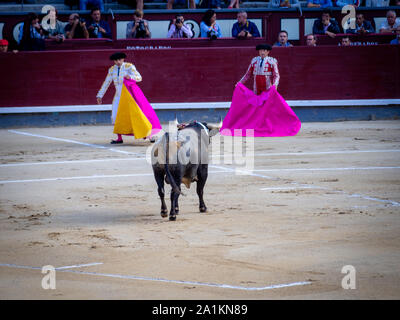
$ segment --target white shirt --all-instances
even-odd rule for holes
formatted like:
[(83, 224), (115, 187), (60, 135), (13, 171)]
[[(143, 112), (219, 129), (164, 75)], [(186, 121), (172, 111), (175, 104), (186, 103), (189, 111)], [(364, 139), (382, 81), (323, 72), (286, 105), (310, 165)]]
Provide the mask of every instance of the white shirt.
[(386, 20), (382, 23), (380, 29), (378, 30), (383, 29), (398, 28), (396, 27), (400, 26), (400, 18), (396, 18), (394, 25), (391, 28), (389, 25), (387, 20)]

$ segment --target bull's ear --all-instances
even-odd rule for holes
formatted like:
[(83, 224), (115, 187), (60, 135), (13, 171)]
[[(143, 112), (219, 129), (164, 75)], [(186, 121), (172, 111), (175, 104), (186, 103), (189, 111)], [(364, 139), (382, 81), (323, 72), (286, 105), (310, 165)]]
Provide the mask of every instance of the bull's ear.
[(210, 137), (214, 136), (219, 133), (219, 128), (214, 128), (209, 131), (209, 135)]

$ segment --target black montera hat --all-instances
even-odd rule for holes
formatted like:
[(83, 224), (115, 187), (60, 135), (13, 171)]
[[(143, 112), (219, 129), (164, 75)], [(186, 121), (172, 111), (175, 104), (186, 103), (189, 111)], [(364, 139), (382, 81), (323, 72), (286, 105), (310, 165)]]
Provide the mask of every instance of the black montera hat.
[(256, 46), (256, 50), (266, 50), (271, 51), (272, 49), (272, 47), (270, 45), (266, 44), (260, 44)]
[(110, 60), (126, 59), (125, 58), (127, 57), (125, 53), (121, 52), (116, 52), (118, 53), (115, 53), (110, 56)]

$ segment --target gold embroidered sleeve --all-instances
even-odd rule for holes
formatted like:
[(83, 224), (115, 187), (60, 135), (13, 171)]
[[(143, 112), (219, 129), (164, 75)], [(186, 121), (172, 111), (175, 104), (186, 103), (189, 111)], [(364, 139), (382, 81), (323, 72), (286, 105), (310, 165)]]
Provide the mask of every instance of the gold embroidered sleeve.
[(102, 85), (96, 96), (98, 98), (103, 98), (108, 88), (112, 81), (112, 73), (113, 67), (111, 67), (108, 71), (108, 73), (105, 80)]
[(140, 82), (142, 81), (142, 77), (133, 64), (131, 64), (129, 70), (129, 74), (133, 80), (134, 79), (136, 82)]

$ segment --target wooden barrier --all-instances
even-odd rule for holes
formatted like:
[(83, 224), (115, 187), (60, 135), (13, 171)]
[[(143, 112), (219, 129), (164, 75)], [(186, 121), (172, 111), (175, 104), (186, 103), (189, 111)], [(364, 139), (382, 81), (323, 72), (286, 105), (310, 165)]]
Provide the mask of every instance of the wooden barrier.
[[(400, 46), (388, 45), (364, 46), (340, 47), (336, 46), (273, 48), (271, 56), (278, 58), (281, 78), (278, 90), (286, 100), (377, 99), (400, 98), (400, 52)], [(0, 79), (0, 107), (79, 105), (96, 105), (96, 94), (105, 78), (111, 63), (109, 56), (115, 50), (106, 50), (66, 51), (5, 53), (0, 55), (0, 61), (3, 75)], [(230, 101), (235, 83), (239, 80), (246, 71), (252, 57), (257, 55), (256, 49), (249, 47), (221, 48), (178, 48), (151, 50), (124, 50), (128, 55), (127, 61), (133, 62), (144, 78), (140, 86), (151, 103), (198, 102), (207, 102)], [(104, 99), (104, 103), (111, 103), (114, 89), (112, 84)]]

